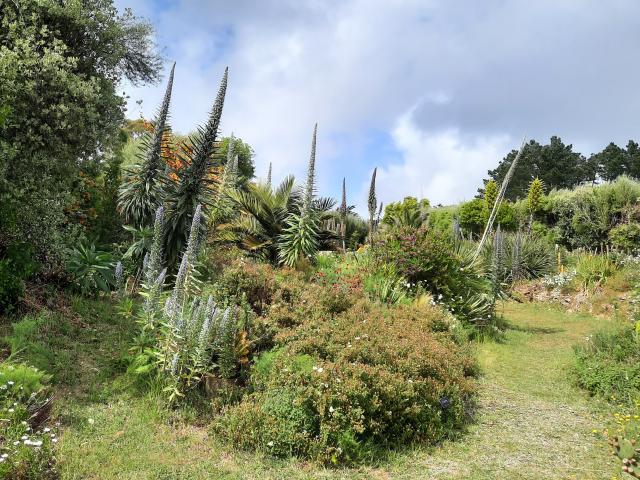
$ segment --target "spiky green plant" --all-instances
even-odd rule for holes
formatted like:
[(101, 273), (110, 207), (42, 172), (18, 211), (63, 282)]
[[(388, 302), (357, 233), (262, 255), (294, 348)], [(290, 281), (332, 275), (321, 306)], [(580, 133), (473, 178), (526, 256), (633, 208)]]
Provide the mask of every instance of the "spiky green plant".
[(340, 221), (340, 235), (342, 243), (342, 248), (345, 253), (346, 251), (346, 226), (348, 210), (347, 204), (346, 193), (346, 180), (347, 179), (343, 178), (342, 189), (342, 201), (339, 209)]
[(202, 205), (205, 214), (212, 204), (215, 196), (215, 188), (216, 179), (212, 171), (212, 156), (214, 152), (227, 88), (228, 72), (228, 67), (224, 73), (217, 96), (207, 123), (191, 140), (190, 148), (184, 148), (178, 155), (182, 166), (173, 172), (178, 180), (167, 182), (166, 197), (167, 215), (168, 213), (165, 238), (165, 253), (168, 265), (171, 269), (177, 264), (178, 258), (186, 243), (186, 233), (193, 218), (197, 205)]
[(118, 204), (126, 223), (130, 223), (139, 228), (150, 225), (153, 218), (154, 213), (163, 200), (163, 190), (162, 186), (165, 163), (162, 157), (162, 150), (163, 140), (168, 130), (168, 121), (175, 66), (175, 62), (170, 73), (164, 98), (154, 121), (154, 129), (152, 134), (145, 134), (142, 141), (143, 149), (139, 164), (132, 167), (124, 172), (124, 176), (119, 193)]
[(277, 248), (278, 240), (284, 229), (291, 213), (299, 210), (300, 194), (294, 187), (295, 179), (291, 176), (287, 176), (277, 188), (273, 189), (261, 184), (250, 184), (246, 190), (237, 190), (230, 192), (229, 196), (239, 214), (231, 223), (218, 227), (238, 241), (241, 246), (252, 254), (276, 264), (278, 252)]
[(310, 159), (308, 169), (306, 185), (303, 196), (301, 209), (300, 213), (292, 213), (287, 220), (287, 225), (279, 238), (278, 253), (279, 260), (283, 265), (294, 266), (301, 258), (312, 258), (319, 249), (320, 221), (318, 212), (314, 207), (315, 175), (316, 144), (317, 134), (317, 123), (313, 133)]
[(376, 181), (377, 167), (375, 167), (371, 179), (368, 199), (369, 221), (369, 240), (372, 245), (373, 243), (373, 236), (375, 225), (375, 216), (377, 207), (376, 188)]
[(486, 219), (488, 219), (491, 212), (498, 196), (498, 186), (495, 180), (491, 179), (485, 184), (484, 201), (484, 214)]
[(541, 209), (542, 205), (542, 201), (544, 194), (544, 185), (542, 181), (537, 177), (531, 182), (528, 192), (527, 199), (527, 208), (530, 214), (529, 221), (529, 231), (531, 228), (533, 223), (534, 217)]

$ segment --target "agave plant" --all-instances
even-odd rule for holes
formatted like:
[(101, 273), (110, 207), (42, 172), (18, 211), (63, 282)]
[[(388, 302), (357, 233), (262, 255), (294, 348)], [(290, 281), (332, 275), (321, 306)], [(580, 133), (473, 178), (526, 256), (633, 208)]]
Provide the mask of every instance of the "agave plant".
[(73, 283), (83, 295), (90, 296), (94, 296), (101, 292), (109, 292), (115, 283), (113, 260), (112, 255), (108, 252), (97, 250), (94, 244), (88, 245), (80, 244), (71, 251), (67, 265), (67, 268), (73, 279)]
[(154, 122), (154, 129), (152, 134), (145, 134), (142, 141), (143, 148), (140, 163), (125, 171), (118, 199), (120, 209), (125, 221), (140, 229), (150, 224), (156, 210), (163, 200), (163, 190), (162, 185), (165, 163), (162, 157), (162, 147), (168, 128), (167, 123), (172, 90), (175, 66), (175, 62), (170, 73), (164, 98)]
[(228, 72), (228, 67), (224, 73), (218, 93), (207, 123), (190, 141), (189, 146), (184, 148), (178, 154), (181, 167), (173, 171), (176, 180), (167, 181), (166, 198), (167, 215), (165, 237), (165, 254), (168, 265), (171, 269), (177, 264), (180, 253), (185, 248), (187, 240), (186, 236), (198, 205), (201, 205), (205, 213), (212, 205), (215, 198), (215, 187), (218, 182), (213, 172), (213, 158), (227, 88)]

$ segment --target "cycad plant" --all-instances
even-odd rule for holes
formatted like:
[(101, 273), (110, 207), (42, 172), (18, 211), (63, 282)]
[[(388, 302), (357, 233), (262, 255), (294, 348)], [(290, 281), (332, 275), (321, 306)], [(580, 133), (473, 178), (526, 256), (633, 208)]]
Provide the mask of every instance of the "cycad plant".
[(246, 190), (234, 190), (228, 194), (239, 214), (230, 224), (219, 226), (222, 230), (233, 235), (242, 248), (254, 255), (275, 264), (278, 258), (278, 241), (285, 227), (290, 214), (298, 209), (300, 194), (295, 188), (295, 180), (293, 176), (288, 176), (274, 190), (269, 186), (261, 184), (250, 184)]
[(321, 228), (319, 215), (317, 210), (314, 206), (315, 176), (316, 143), (317, 135), (317, 123), (313, 133), (310, 158), (307, 176), (307, 180), (302, 202), (302, 207), (299, 213), (291, 213), (287, 220), (287, 224), (279, 240), (278, 252), (279, 262), (287, 266), (295, 266), (302, 258), (312, 258), (319, 249), (319, 237)]
[(218, 93), (207, 123), (190, 141), (190, 145), (178, 154), (181, 168), (174, 170), (175, 179), (167, 182), (165, 205), (167, 209), (167, 215), (165, 237), (165, 256), (170, 269), (174, 268), (177, 264), (180, 253), (186, 247), (187, 236), (197, 205), (201, 205), (205, 214), (212, 205), (215, 198), (215, 186), (218, 182), (213, 172), (213, 157), (226, 93), (228, 74), (228, 69), (225, 70)]
[(126, 222), (139, 229), (150, 225), (156, 210), (163, 200), (163, 175), (165, 168), (165, 163), (162, 157), (162, 147), (164, 139), (169, 129), (167, 121), (168, 120), (175, 66), (175, 62), (170, 73), (164, 98), (154, 122), (154, 129), (152, 134), (146, 133), (142, 141), (142, 153), (140, 163), (125, 171), (123, 180), (119, 193), (118, 201), (120, 210)]

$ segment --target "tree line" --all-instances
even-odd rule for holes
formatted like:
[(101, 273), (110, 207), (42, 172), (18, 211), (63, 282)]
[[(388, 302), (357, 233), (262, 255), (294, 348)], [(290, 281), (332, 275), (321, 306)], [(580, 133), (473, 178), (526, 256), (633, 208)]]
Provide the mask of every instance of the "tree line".
[[(600, 181), (612, 181), (624, 174), (632, 178), (640, 179), (640, 145), (631, 139), (624, 149), (612, 142), (601, 151), (587, 156), (573, 150), (573, 145), (564, 143), (559, 136), (552, 136), (548, 144), (541, 144), (534, 140), (529, 141), (525, 146), (513, 177), (507, 189), (505, 198), (512, 201), (525, 198), (532, 180), (538, 177), (549, 191), (553, 189), (572, 188), (582, 184), (594, 184)], [(519, 151), (513, 150), (506, 155), (495, 169), (487, 171), (489, 178), (485, 180), (484, 184), (493, 179), (500, 185)], [(480, 196), (484, 196), (484, 186), (478, 190)]]

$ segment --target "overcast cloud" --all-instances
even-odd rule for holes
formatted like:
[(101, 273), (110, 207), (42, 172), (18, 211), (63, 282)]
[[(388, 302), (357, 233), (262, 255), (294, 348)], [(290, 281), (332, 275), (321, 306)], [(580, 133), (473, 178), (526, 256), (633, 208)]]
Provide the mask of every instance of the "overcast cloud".
[[(303, 178), (314, 121), (319, 123), (318, 169), (320, 193), (338, 197), (342, 177), (346, 175), (350, 202), (365, 210), (369, 177), (374, 166), (378, 166), (379, 199), (387, 203), (408, 195), (425, 196), (435, 203), (451, 203), (473, 196), (483, 176), (510, 150), (519, 146), (524, 135), (543, 141), (556, 134), (585, 154), (599, 150), (611, 140), (624, 145), (629, 138), (639, 139), (637, 118), (640, 105), (640, 64), (636, 58), (640, 43), (640, 3), (636, 0), (591, 1), (563, 0), (422, 1), (403, 0), (286, 1), (116, 0), (120, 7), (128, 6), (154, 23), (166, 62), (177, 61), (172, 112), (174, 129), (186, 133), (205, 120), (225, 65), (230, 67), (230, 80), (223, 118), (223, 134), (235, 133), (255, 148), (258, 177), (273, 163), (275, 180), (291, 172)], [(136, 88), (124, 87), (131, 97), (129, 117), (139, 114), (134, 100), (143, 99), (143, 114), (151, 116), (159, 103), (164, 86)]]

